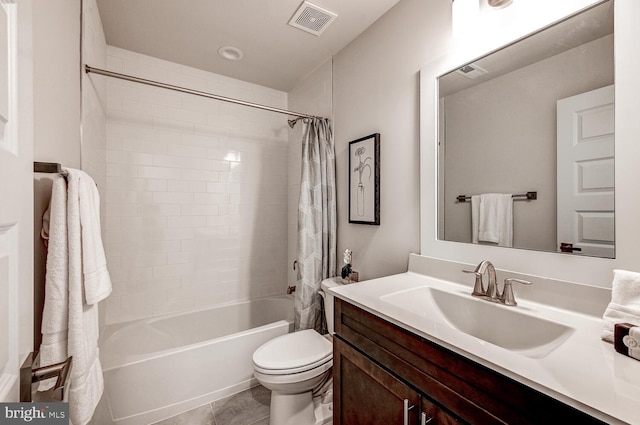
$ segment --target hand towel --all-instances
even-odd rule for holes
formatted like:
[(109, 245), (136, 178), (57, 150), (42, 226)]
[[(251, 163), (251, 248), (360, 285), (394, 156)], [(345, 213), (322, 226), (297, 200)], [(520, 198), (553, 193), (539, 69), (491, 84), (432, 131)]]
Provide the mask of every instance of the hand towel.
[(112, 286), (107, 267), (105, 255), (101, 237), (100, 214), (100, 202), (96, 184), (90, 176), (82, 171), (76, 170), (78, 175), (79, 191), (79, 200), (82, 246), (83, 284), (86, 304), (93, 305), (106, 298), (112, 292)]
[(481, 198), (480, 195), (472, 195), (471, 198), (471, 205), (472, 227), (472, 243), (478, 243), (478, 235), (479, 215)]
[(497, 194), (491, 193), (480, 195), (479, 219), (478, 224), (478, 240), (480, 241), (496, 243), (500, 246), (513, 247), (513, 212), (512, 214), (513, 199), (511, 194)]
[(602, 339), (610, 343), (614, 343), (614, 324), (625, 322), (640, 326), (640, 273), (622, 270), (614, 270), (614, 277), (612, 285), (612, 298), (603, 316), (603, 326), (601, 334)]
[[(65, 179), (58, 175), (54, 177), (48, 218), (49, 226), (43, 228), (43, 236), (49, 239), (46, 263), (45, 288), (45, 296), (42, 321), (42, 342), (40, 348), (40, 365), (48, 365), (57, 363), (67, 359), (68, 300), (69, 293), (68, 280), (67, 219), (67, 187)], [(39, 391), (44, 391), (52, 387), (55, 383), (54, 378), (40, 383)]]

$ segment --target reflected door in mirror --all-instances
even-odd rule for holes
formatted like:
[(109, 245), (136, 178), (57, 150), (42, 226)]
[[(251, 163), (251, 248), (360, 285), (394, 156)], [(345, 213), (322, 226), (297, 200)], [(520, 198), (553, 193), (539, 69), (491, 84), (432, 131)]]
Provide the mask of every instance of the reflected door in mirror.
[(557, 104), (557, 158), (558, 246), (569, 243), (580, 250), (575, 253), (599, 257), (614, 258), (614, 105), (614, 85), (605, 87), (559, 100)]

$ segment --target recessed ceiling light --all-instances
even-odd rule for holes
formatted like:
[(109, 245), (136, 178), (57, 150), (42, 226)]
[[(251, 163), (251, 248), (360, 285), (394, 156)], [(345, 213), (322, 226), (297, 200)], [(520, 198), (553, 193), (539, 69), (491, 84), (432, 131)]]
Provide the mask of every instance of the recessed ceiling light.
[(243, 59), (243, 52), (238, 48), (231, 46), (224, 46), (218, 49), (218, 53), (222, 58), (233, 61), (237, 61)]

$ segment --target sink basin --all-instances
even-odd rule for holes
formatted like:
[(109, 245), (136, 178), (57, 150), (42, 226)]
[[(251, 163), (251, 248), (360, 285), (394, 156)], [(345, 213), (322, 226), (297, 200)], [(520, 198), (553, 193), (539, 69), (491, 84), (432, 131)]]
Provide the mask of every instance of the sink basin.
[(517, 352), (528, 357), (539, 358), (546, 356), (565, 341), (574, 332), (572, 328), (563, 324), (534, 316), (518, 311), (518, 307), (508, 307), (466, 294), (446, 291), (430, 287), (422, 287), (381, 296), (381, 301), (391, 304), (414, 315), (443, 322), (452, 328), (479, 339), (511, 351)]

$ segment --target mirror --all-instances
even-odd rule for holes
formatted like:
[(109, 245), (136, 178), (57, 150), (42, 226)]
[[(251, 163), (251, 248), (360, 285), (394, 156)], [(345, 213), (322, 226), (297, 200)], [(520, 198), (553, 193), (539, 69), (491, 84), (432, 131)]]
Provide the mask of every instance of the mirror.
[[(462, 65), (438, 78), (438, 239), (466, 243), (476, 243), (555, 252), (568, 252), (579, 255), (614, 258), (614, 109), (613, 0), (608, 0), (483, 57)], [(496, 193), (512, 195), (513, 202), (497, 210), (490, 209), (491, 197), (480, 198), (471, 196)]]

